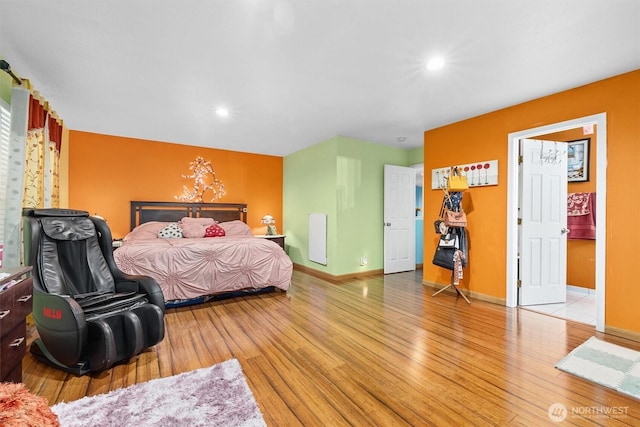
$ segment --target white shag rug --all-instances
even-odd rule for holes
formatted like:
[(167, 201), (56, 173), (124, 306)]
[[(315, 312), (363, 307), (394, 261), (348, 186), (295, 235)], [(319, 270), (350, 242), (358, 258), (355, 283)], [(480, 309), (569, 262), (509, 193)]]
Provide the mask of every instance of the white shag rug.
[(640, 352), (599, 340), (595, 337), (592, 337), (576, 348), (557, 364), (556, 368), (561, 370), (611, 388), (640, 400)]
[(51, 407), (52, 411), (58, 415), (62, 427), (109, 426), (119, 427), (130, 426), (142, 427), (151, 426), (237, 426), (250, 427), (266, 425), (237, 359), (232, 359), (213, 366), (133, 385), (104, 394), (84, 398), (67, 403), (59, 403)]

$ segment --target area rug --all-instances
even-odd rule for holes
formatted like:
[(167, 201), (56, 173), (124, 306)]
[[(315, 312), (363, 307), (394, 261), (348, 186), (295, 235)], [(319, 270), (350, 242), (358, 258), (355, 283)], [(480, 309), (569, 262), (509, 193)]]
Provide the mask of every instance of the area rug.
[(640, 352), (599, 340), (595, 337), (592, 337), (576, 348), (556, 365), (558, 369), (600, 384), (636, 398), (640, 400)]
[(84, 398), (68, 403), (59, 403), (50, 408), (58, 415), (62, 427), (111, 426), (117, 427), (132, 426), (245, 426), (249, 427), (266, 425), (252, 393), (248, 386), (240, 365), (235, 358), (214, 366), (137, 384), (100, 395)]

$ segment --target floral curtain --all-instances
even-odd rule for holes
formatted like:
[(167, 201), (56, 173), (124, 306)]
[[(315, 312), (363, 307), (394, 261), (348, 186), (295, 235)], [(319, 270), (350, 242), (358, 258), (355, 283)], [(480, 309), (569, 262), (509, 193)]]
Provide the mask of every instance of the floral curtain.
[(47, 115), (43, 105), (31, 94), (29, 105), (29, 117), (26, 143), (25, 172), (24, 189), (22, 206), (26, 208), (44, 208), (45, 188), (44, 190), (46, 168), (45, 163), (46, 146), (47, 146), (45, 127)]
[(32, 95), (30, 100), (29, 119), (26, 144), (25, 171), (23, 207), (34, 208), (42, 208), (59, 207), (60, 196), (59, 191), (59, 159), (62, 135), (62, 127), (56, 118), (49, 114), (45, 105)]
[(48, 153), (48, 172), (45, 177), (45, 188), (47, 189), (45, 199), (45, 206), (55, 208), (60, 208), (60, 152), (62, 144), (62, 126), (58, 119), (50, 115), (48, 119), (48, 129), (49, 137), (47, 155)]

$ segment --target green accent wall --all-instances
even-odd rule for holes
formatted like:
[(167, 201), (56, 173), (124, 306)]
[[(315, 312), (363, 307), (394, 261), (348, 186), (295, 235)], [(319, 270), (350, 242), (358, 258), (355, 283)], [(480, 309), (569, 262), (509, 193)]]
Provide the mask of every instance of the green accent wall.
[[(384, 164), (407, 166), (411, 163), (409, 150), (339, 136), (284, 157), (283, 196), (283, 211), (287, 250), (293, 262), (336, 276), (371, 270), (383, 269), (383, 206)], [(310, 213), (327, 213), (327, 266), (310, 261), (308, 255), (308, 217)], [(367, 256), (368, 264), (362, 267), (359, 260), (363, 256)]]
[(413, 165), (420, 164), (424, 163), (424, 146), (423, 146), (408, 150), (409, 161), (409, 165)]
[(337, 201), (335, 193), (337, 179), (336, 172), (337, 141), (333, 139), (315, 145), (287, 156), (283, 160), (283, 222), (287, 227), (282, 231), (286, 236), (286, 245), (289, 256), (296, 263), (327, 271), (330, 263), (326, 267), (308, 260), (308, 217), (310, 213), (326, 213), (328, 217), (327, 237), (327, 259), (335, 259), (336, 254), (335, 231), (335, 222), (337, 210)]

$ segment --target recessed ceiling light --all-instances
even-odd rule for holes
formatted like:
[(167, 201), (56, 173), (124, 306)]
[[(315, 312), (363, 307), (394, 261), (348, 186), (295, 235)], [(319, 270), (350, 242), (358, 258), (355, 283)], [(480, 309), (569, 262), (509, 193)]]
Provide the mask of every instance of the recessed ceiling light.
[(216, 114), (221, 117), (226, 117), (230, 115), (229, 110), (228, 110), (225, 108), (219, 108), (217, 109), (216, 110)]
[(426, 65), (426, 68), (431, 71), (437, 70), (443, 68), (445, 63), (444, 58), (440, 56), (436, 56), (429, 59)]

